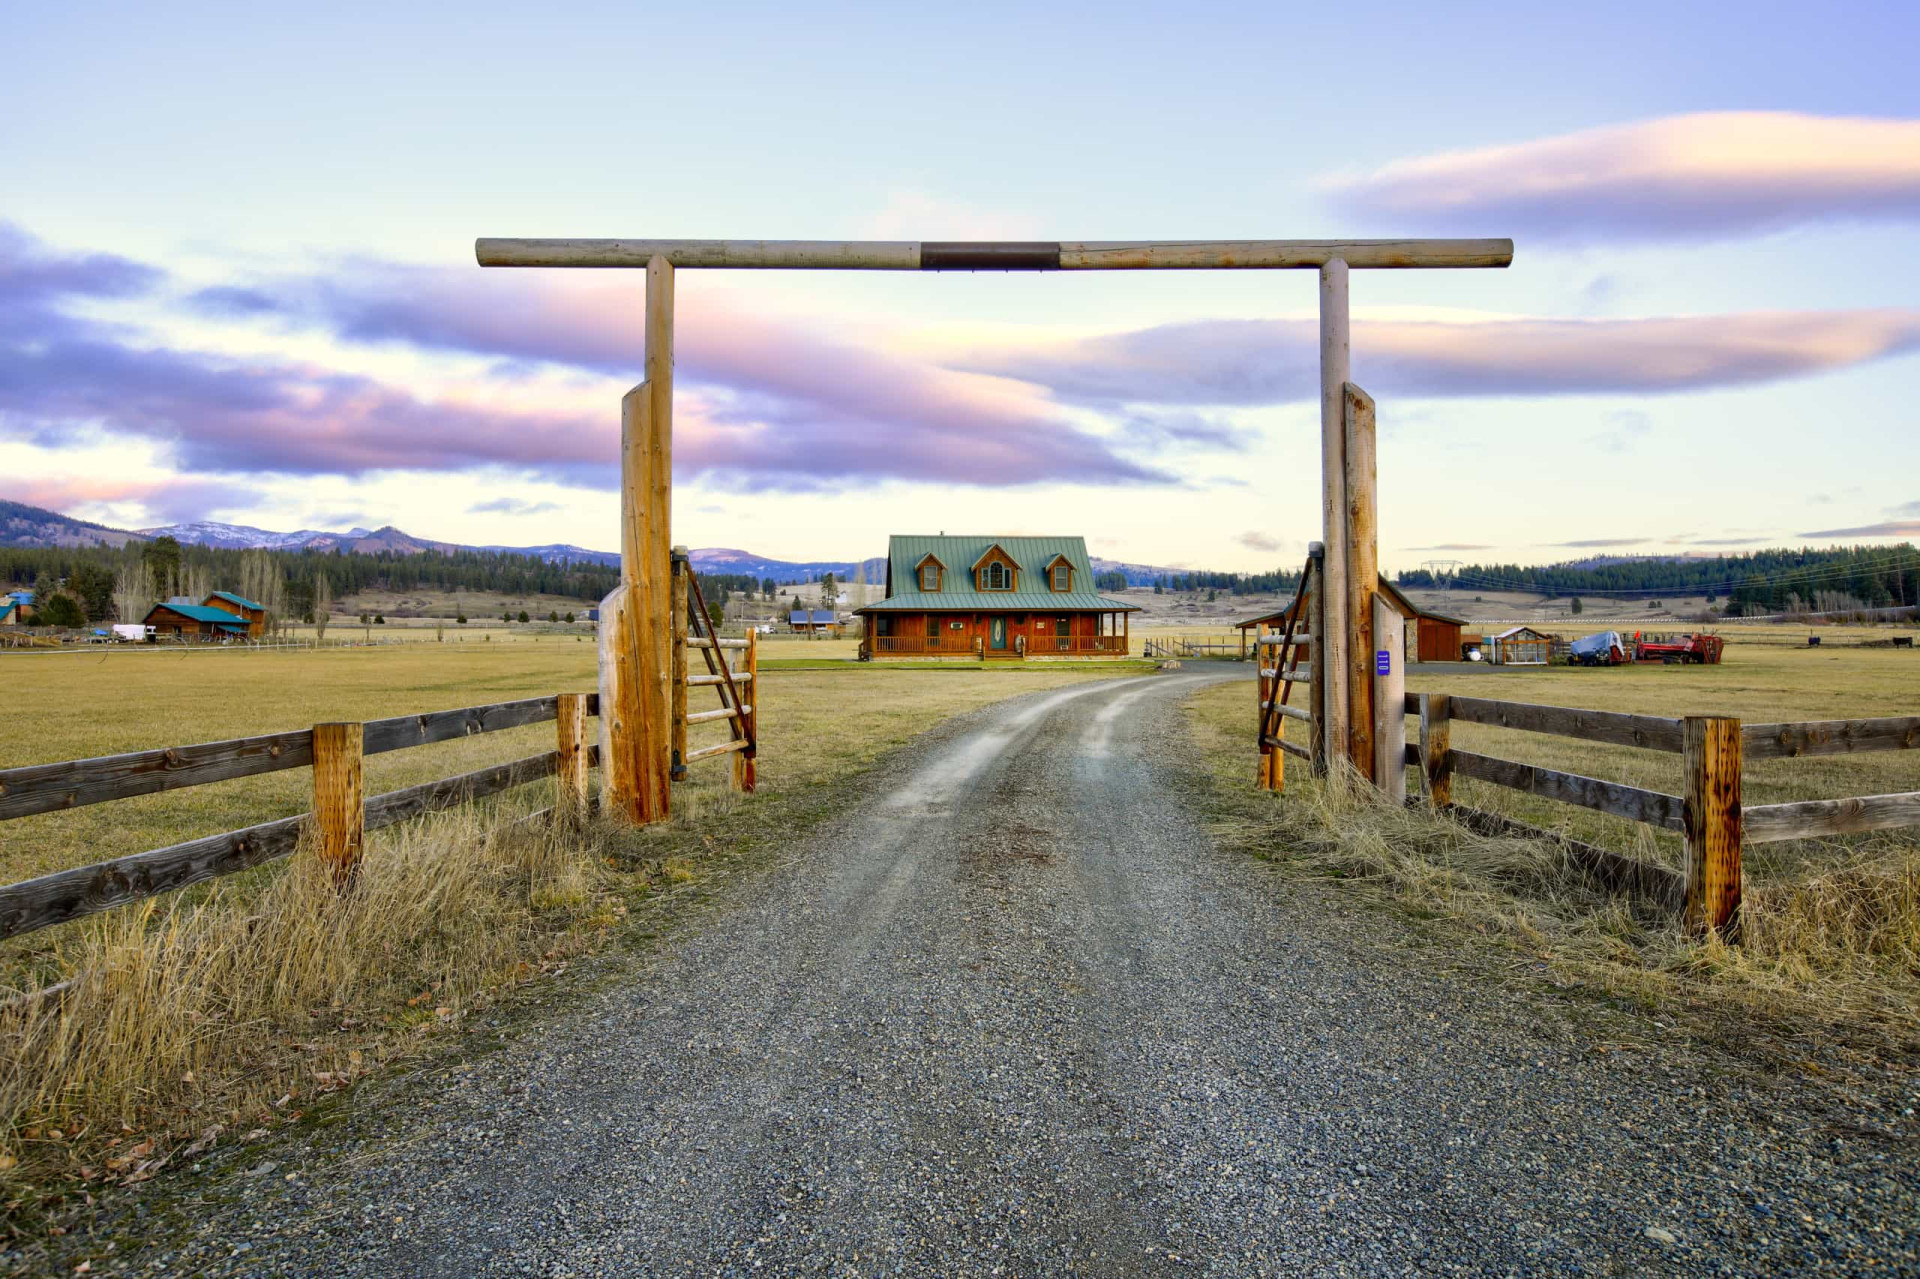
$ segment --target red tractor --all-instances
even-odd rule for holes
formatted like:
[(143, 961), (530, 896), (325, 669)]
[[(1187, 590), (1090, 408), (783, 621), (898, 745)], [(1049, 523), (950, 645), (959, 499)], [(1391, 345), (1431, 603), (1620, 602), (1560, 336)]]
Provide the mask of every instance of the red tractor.
[(1637, 662), (1660, 662), (1664, 664), (1720, 664), (1724, 645), (1723, 637), (1706, 633), (1696, 633), (1688, 635), (1645, 635), (1637, 632), (1633, 639), (1633, 659)]

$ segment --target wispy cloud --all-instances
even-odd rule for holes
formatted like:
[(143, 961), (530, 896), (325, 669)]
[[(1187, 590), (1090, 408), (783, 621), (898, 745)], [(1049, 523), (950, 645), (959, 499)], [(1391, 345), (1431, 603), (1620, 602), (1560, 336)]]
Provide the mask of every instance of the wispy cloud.
[[(1355, 375), (1377, 396), (1526, 396), (1609, 393), (1654, 394), (1767, 383), (1852, 366), (1920, 349), (1920, 310), (1891, 308), (1601, 320), (1520, 318), (1479, 321), (1354, 320)], [(1318, 397), (1316, 321), (1290, 320), (1199, 320), (1052, 344), (1032, 343), (956, 356), (955, 366), (1032, 381), (1071, 401), (1097, 406), (1131, 404), (1250, 405), (1309, 400)]]
[(1248, 549), (1264, 552), (1277, 552), (1283, 549), (1283, 541), (1268, 534), (1257, 531), (1248, 531), (1240, 534), (1234, 539), (1238, 544)]
[[(429, 401), (375, 379), (293, 361), (244, 360), (132, 338), (68, 309), (74, 300), (154, 290), (165, 276), (126, 258), (57, 254), (9, 227), (0, 231), (0, 404), (16, 434), (46, 444), (79, 423), (167, 442), (183, 466), (206, 471), (357, 475), (392, 469), (454, 470), (498, 466), (565, 482), (609, 486), (615, 479), (616, 415), (503, 410), (484, 387), (467, 398)], [(713, 306), (684, 308), (678, 330), (678, 371), (687, 389), (676, 416), (675, 464), (682, 475), (709, 475), (749, 490), (827, 488), (849, 479), (909, 479), (1005, 486), (1048, 482), (1167, 483), (1175, 477), (1082, 428), (1034, 389), (940, 367)], [(571, 289), (529, 274), (436, 271), (362, 262), (319, 277), (201, 290), (191, 301), (203, 314), (322, 327), (346, 341), (389, 342), (635, 378), (642, 342), (631, 291), (602, 283)]]
[(471, 505), (467, 509), (469, 513), (478, 514), (495, 513), (516, 516), (528, 516), (548, 513), (562, 509), (559, 503), (551, 501), (530, 501), (504, 496)]
[(1815, 539), (1861, 537), (1871, 538), (1892, 537), (1920, 537), (1920, 518), (1888, 521), (1852, 527), (1810, 531), (1797, 534), (1800, 538)]
[(1336, 179), (1326, 184), (1338, 209), (1383, 224), (1416, 225), (1435, 233), (1497, 234), (1583, 241), (1691, 240), (1765, 232), (1820, 219), (1920, 219), (1920, 120), (1823, 116), (1781, 111), (1689, 113), (1512, 144), (1451, 152), (1397, 161), (1364, 176)]
[(1480, 544), (1449, 543), (1426, 546), (1418, 546), (1401, 548), (1409, 552), (1456, 552), (1479, 551), (1495, 549), (1494, 544)]
[(1628, 537), (1626, 538), (1595, 538), (1543, 543), (1548, 546), (1575, 549), (1594, 549), (1628, 547), (1644, 543), (1648, 539)]

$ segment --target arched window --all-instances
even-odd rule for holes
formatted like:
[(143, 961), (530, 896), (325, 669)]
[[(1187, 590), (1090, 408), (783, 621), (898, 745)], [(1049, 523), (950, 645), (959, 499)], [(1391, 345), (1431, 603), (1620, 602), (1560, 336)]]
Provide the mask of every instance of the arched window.
[(985, 566), (981, 575), (981, 590), (1009, 590), (1012, 586), (1012, 574), (1004, 563), (996, 561)]

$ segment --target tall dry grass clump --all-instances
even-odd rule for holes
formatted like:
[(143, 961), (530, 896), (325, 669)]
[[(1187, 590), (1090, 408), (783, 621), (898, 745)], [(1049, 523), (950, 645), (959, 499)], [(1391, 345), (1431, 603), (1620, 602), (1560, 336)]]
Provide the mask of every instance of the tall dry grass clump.
[(325, 868), (305, 850), (265, 873), (217, 883), (196, 901), (176, 896), (104, 916), (61, 950), (70, 985), (56, 996), (15, 1002), (0, 1012), (0, 1133), (11, 1136), (0, 1165), (71, 1150), (75, 1165), (86, 1164), (75, 1135), (106, 1132), (163, 1133), (156, 1158), (165, 1159), (166, 1130), (176, 1139), (208, 1123), (253, 1126), (418, 1045), (420, 1028), (457, 1019), (473, 1002), (535, 971), (585, 925), (609, 926), (621, 909), (600, 889), (595, 832), (523, 822), (503, 826), (471, 804), (395, 829), (372, 841), (352, 889), (338, 892)]

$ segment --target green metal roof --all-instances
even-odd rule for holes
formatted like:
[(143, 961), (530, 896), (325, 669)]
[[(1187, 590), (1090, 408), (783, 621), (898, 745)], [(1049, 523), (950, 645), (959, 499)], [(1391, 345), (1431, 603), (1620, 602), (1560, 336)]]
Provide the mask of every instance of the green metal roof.
[(265, 611), (264, 605), (255, 602), (237, 594), (225, 591), (213, 591), (209, 597), (223, 599), (247, 609), (255, 611)]
[[(891, 611), (1022, 611), (1026, 612), (1137, 611), (1139, 607), (1107, 597), (1090, 588), (1094, 576), (1083, 537), (997, 537), (990, 535), (897, 535), (890, 537), (888, 598), (853, 611), (860, 613)], [(972, 589), (972, 567), (996, 544), (1019, 566), (1018, 591), (983, 591)], [(1056, 593), (1047, 587), (1046, 565), (1063, 555), (1072, 566), (1074, 590)], [(921, 592), (916, 566), (930, 553), (945, 567), (941, 591)]]
[(149, 612), (149, 621), (153, 611), (164, 609), (195, 621), (211, 623), (230, 629), (234, 628), (247, 629), (248, 623), (244, 619), (224, 610), (202, 605), (162, 603)]

